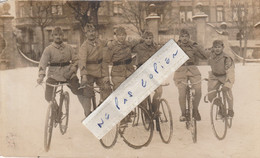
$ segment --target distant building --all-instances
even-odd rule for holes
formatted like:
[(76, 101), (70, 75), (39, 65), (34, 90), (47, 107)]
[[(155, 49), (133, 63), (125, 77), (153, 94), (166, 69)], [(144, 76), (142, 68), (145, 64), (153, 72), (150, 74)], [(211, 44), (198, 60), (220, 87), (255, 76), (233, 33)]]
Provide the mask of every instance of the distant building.
[[(196, 39), (195, 25), (192, 19), (196, 11), (196, 4), (199, 2), (203, 4), (203, 12), (208, 15), (207, 22), (212, 24), (218, 28), (222, 22), (226, 22), (228, 26), (229, 38), (231, 40), (237, 40), (239, 33), (236, 24), (238, 9), (236, 4), (238, 0), (176, 0), (172, 1), (152, 1), (142, 2), (142, 5), (147, 8), (143, 10), (144, 19), (149, 13), (148, 6), (153, 3), (155, 4), (157, 13), (160, 17), (159, 30), (159, 42), (164, 43), (170, 38), (178, 39), (179, 30), (184, 27), (189, 27), (193, 39)], [(29, 18), (35, 16), (35, 7), (29, 0), (15, 0), (16, 12), (16, 27), (21, 30), (21, 37), (20, 41), (23, 46), (24, 51), (30, 58), (39, 58), (42, 50), (41, 46), (42, 36), (40, 27), (35, 25), (32, 18)], [(44, 28), (45, 42), (45, 46), (49, 45), (52, 42), (51, 31), (55, 26), (61, 26), (65, 34), (65, 41), (78, 49), (84, 39), (81, 31), (79, 22), (75, 20), (74, 16), (72, 13), (72, 9), (67, 6), (64, 1), (52, 1), (50, 11), (55, 20), (51, 24)], [(114, 27), (120, 25), (127, 26), (127, 32), (130, 32), (136, 29), (123, 17), (124, 11), (122, 7), (124, 1), (102, 1), (98, 11), (99, 35), (100, 37), (106, 39), (113, 39), (114, 33)], [(247, 3), (243, 3), (242, 9), (242, 15), (246, 14), (244, 9), (248, 8), (248, 12), (250, 19), (250, 23), (254, 24), (260, 20), (260, 0), (243, 0)], [(127, 33), (131, 36), (136, 37), (139, 35), (132, 33)], [(41, 1), (43, 6), (51, 1)], [(252, 32), (249, 38), (254, 39), (254, 32)]]

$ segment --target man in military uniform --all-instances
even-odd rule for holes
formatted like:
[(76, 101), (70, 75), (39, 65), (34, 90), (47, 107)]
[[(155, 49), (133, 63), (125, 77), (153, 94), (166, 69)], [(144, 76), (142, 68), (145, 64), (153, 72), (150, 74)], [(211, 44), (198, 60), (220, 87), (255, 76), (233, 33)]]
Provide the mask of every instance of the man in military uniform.
[[(136, 57), (137, 61), (136, 60), (137, 67), (139, 67), (147, 61), (150, 57), (156, 53), (159, 48), (157, 44), (153, 41), (153, 33), (149, 31), (146, 31), (143, 35), (143, 41), (134, 47), (133, 52), (136, 53)], [(153, 112), (156, 112), (159, 106), (155, 106), (159, 104), (159, 99), (161, 98), (162, 94), (162, 88), (160, 85), (155, 91), (155, 93), (152, 100), (152, 107)], [(147, 99), (146, 99), (140, 104), (145, 107), (147, 106)]]
[(134, 68), (132, 61), (132, 51), (133, 47), (138, 43), (130, 42), (126, 41), (126, 37), (127, 35), (125, 29), (122, 27), (118, 27), (116, 30), (116, 40), (112, 41), (108, 46), (108, 53), (106, 57), (106, 62), (107, 64), (112, 62), (113, 66), (112, 65), (111, 76), (114, 88), (114, 90), (119, 87), (121, 83), (133, 73), (135, 69)]
[[(233, 98), (232, 91), (231, 89), (234, 83), (235, 78), (234, 75), (234, 64), (233, 60), (230, 56), (223, 52), (224, 46), (223, 42), (220, 40), (215, 40), (213, 43), (212, 53), (210, 55), (208, 60), (209, 64), (210, 65), (212, 70), (209, 74), (208, 90), (209, 92), (213, 90), (215, 90), (219, 88), (222, 83), (223, 85), (222, 90), (227, 97), (228, 107), (228, 114), (231, 118), (232, 117), (234, 116), (233, 105)], [(209, 100), (212, 101), (216, 96), (216, 92), (212, 93), (211, 92), (208, 96)]]
[(85, 103), (83, 104), (83, 108), (86, 116), (90, 115), (91, 105), (91, 98), (93, 97), (94, 93), (93, 88), (95, 82), (100, 88), (101, 92), (100, 94), (101, 102), (107, 98), (111, 92), (112, 91), (110, 86), (109, 79), (108, 65), (104, 64), (103, 59), (104, 53), (106, 53), (106, 48), (105, 50), (106, 42), (100, 40), (96, 38), (96, 32), (94, 26), (91, 24), (87, 24), (85, 28), (87, 40), (82, 44), (79, 50), (79, 66), (81, 77), (82, 77), (81, 84), (86, 86), (84, 89), (84, 94), (86, 97)]
[[(190, 40), (190, 36), (189, 32), (185, 29), (182, 29), (180, 32), (179, 40), (177, 43), (185, 53), (189, 56), (189, 60), (188, 60), (177, 70), (176, 71), (174, 75), (174, 80), (179, 92), (179, 102), (181, 110), (182, 115), (180, 117), (180, 121), (185, 121), (186, 119), (185, 115), (186, 107), (186, 97), (187, 93), (186, 88), (187, 86), (181, 82), (188, 83), (188, 79), (192, 84), (201, 80), (201, 74), (199, 70), (196, 65), (198, 64), (198, 58), (202, 59), (206, 59), (206, 55), (203, 50), (197, 43)], [(195, 90), (194, 105), (194, 109), (193, 114), (194, 112), (194, 118), (199, 121), (201, 118), (198, 108), (201, 97), (201, 83), (198, 83), (193, 86)]]
[[(71, 46), (64, 43), (63, 42), (63, 32), (61, 28), (60, 27), (56, 27), (52, 32), (53, 42), (52, 44), (45, 48), (39, 63), (39, 73), (37, 81), (39, 85), (40, 84), (42, 83), (45, 76), (47, 66), (49, 66), (46, 83), (54, 84), (58, 84), (60, 82), (67, 82), (69, 83), (69, 87), (73, 93), (77, 95), (81, 102), (83, 98), (82, 94), (82, 90), (78, 90), (79, 86), (80, 88), (79, 80), (76, 75), (77, 69), (77, 59), (78, 61), (77, 55), (74, 50)], [(52, 100), (53, 91), (53, 87), (48, 85), (46, 85), (45, 94), (45, 98), (48, 102)]]

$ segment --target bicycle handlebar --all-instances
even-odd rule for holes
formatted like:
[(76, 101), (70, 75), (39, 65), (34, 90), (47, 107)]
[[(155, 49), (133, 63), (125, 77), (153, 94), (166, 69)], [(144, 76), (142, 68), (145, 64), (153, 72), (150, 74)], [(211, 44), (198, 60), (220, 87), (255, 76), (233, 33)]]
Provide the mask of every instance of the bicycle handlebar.
[(182, 81), (181, 83), (185, 85), (190, 86), (195, 85), (202, 82), (203, 80), (208, 81), (208, 78), (204, 78), (194, 83), (187, 83)]
[[(65, 86), (70, 84), (66, 82), (64, 83), (52, 84), (45, 82), (41, 82), (44, 83), (49, 86), (51, 86), (55, 88), (62, 86)], [(36, 87), (39, 85), (43, 85), (41, 84), (37, 84)]]

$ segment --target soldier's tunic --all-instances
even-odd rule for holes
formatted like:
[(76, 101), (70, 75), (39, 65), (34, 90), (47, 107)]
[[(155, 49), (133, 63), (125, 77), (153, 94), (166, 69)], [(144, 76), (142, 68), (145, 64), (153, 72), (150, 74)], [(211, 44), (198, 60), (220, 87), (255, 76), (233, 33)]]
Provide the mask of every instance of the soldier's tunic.
[[(235, 68), (233, 60), (230, 56), (224, 53), (219, 54), (221, 55), (216, 55), (215, 53), (211, 53), (210, 58), (209, 56), (208, 62), (211, 67), (212, 72), (211, 70), (209, 73), (208, 91), (210, 91), (215, 90), (219, 88), (222, 83), (224, 86), (229, 88), (229, 92), (228, 90), (227, 92), (230, 97), (227, 97), (228, 104), (231, 109), (233, 109), (233, 98), (232, 91), (231, 89), (233, 85), (235, 80), (235, 76), (234, 69)], [(216, 98), (216, 93), (212, 93), (208, 95), (210, 101), (212, 101), (215, 96)]]
[[(101, 99), (104, 100), (111, 92), (110, 86), (109, 83), (103, 83), (103, 78), (107, 76), (108, 76), (108, 70), (107, 65), (103, 63), (104, 54), (107, 53), (105, 47), (106, 47), (106, 43), (105, 41), (97, 40), (94, 41), (86, 40), (81, 46), (79, 50), (79, 67), (81, 76), (86, 75), (87, 75), (88, 85), (93, 86), (94, 82), (101, 88)], [(84, 94), (88, 97), (92, 97), (94, 94), (93, 88), (91, 88), (87, 86), (84, 92), (86, 92)]]
[[(207, 57), (202, 48), (195, 42), (190, 41), (186, 44), (182, 44), (179, 40), (177, 43), (185, 53), (189, 56), (189, 60), (188, 60), (178, 69), (176, 71), (174, 75), (174, 79), (175, 83), (178, 88), (179, 92), (179, 103), (181, 108), (182, 114), (185, 114), (186, 100), (186, 85), (182, 84), (182, 82), (183, 82), (187, 83), (189, 79), (191, 83), (194, 83), (200, 80), (201, 80), (201, 74), (199, 70), (196, 65), (198, 64), (198, 59), (206, 59)], [(201, 98), (201, 83), (200, 83), (193, 86), (195, 90), (194, 108), (197, 109)]]
[(113, 64), (111, 72), (111, 76), (114, 87), (114, 90), (128, 77), (134, 72), (134, 67), (132, 61), (132, 53), (131, 55), (132, 49), (135, 45), (135, 43), (131, 43), (126, 41), (123, 43), (121, 43), (115, 40), (116, 41), (112, 41), (108, 46), (108, 53), (106, 56), (106, 64), (111, 63)]
[[(137, 63), (137, 67), (139, 67), (147, 61), (150, 57), (156, 53), (158, 49), (158, 45), (154, 43), (152, 45), (148, 45), (144, 42), (142, 42), (134, 47), (133, 52), (136, 53)], [(152, 107), (154, 112), (157, 111), (158, 106), (155, 105), (159, 105), (157, 103), (157, 99), (161, 98), (162, 94), (162, 86), (159, 86), (155, 91), (155, 93), (152, 100), (153, 105)], [(147, 104), (148, 99), (146, 99), (140, 104), (145, 107)]]
[[(78, 90), (79, 84), (79, 83), (78, 79), (76, 75), (77, 69), (77, 59), (78, 61), (77, 55), (74, 50), (71, 46), (63, 43), (59, 45), (55, 43), (52, 43), (52, 44), (45, 48), (39, 63), (39, 75), (46, 75), (46, 70), (48, 65), (49, 66), (47, 74), (47, 78), (46, 82), (52, 84), (56, 84), (59, 82), (69, 82), (70, 86), (69, 86), (73, 93), (78, 95), (82, 93), (82, 92)], [(46, 85), (45, 96), (46, 101), (50, 101), (52, 96), (53, 91), (53, 87)], [(70, 78), (65, 78), (64, 74), (69, 72), (73, 72)]]

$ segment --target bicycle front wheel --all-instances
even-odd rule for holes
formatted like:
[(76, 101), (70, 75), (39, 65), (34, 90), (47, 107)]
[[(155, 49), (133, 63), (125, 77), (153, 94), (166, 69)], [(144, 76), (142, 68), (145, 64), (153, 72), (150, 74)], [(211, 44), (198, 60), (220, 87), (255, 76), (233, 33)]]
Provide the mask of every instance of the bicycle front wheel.
[[(227, 121), (225, 116), (223, 116), (220, 118), (218, 114), (222, 114), (221, 113), (219, 105), (215, 104), (218, 102), (220, 104), (222, 104), (221, 100), (219, 98), (215, 98), (212, 102), (210, 115), (211, 119), (211, 123), (214, 135), (218, 138), (217, 139), (221, 140), (225, 138), (227, 131)], [(222, 105), (221, 105), (222, 107), (224, 106)]]
[(60, 120), (59, 125), (61, 134), (64, 135), (66, 132), (68, 127), (69, 113), (69, 103), (70, 99), (69, 98), (69, 94), (68, 92), (64, 92), (61, 97), (63, 97), (60, 100), (60, 107), (59, 107), (60, 109), (59, 114), (60, 112), (59, 116), (60, 114)]
[(127, 123), (120, 123), (119, 132), (120, 135), (123, 139), (126, 144), (131, 147), (135, 149), (138, 149), (144, 146), (147, 146), (151, 142), (153, 134), (154, 126), (153, 121), (150, 115), (147, 111), (146, 109), (141, 106), (137, 106), (135, 111), (137, 112), (139, 108), (140, 112), (140, 113), (131, 114), (135, 117), (141, 117), (142, 113), (145, 117), (145, 127), (143, 124), (142, 119), (139, 119), (139, 122), (133, 121), (134, 119), (132, 118), (127, 121)]
[(172, 114), (169, 106), (167, 101), (165, 99), (161, 99), (160, 101), (159, 110), (159, 118), (158, 116), (159, 122), (159, 133), (161, 138), (163, 142), (167, 144), (171, 141), (173, 130), (173, 125)]
[(101, 145), (105, 148), (108, 149), (112, 148), (116, 143), (118, 136), (118, 125), (117, 125), (112, 129), (101, 139), (100, 140)]
[(191, 131), (193, 143), (196, 143), (197, 141), (197, 123), (195, 118), (193, 117), (191, 121), (190, 127), (191, 125)]
[(53, 127), (54, 119), (53, 110), (52, 106), (53, 108), (53, 102), (50, 102), (50, 103), (47, 110), (45, 123), (44, 136), (44, 147), (46, 152), (48, 152), (50, 147), (52, 135)]

